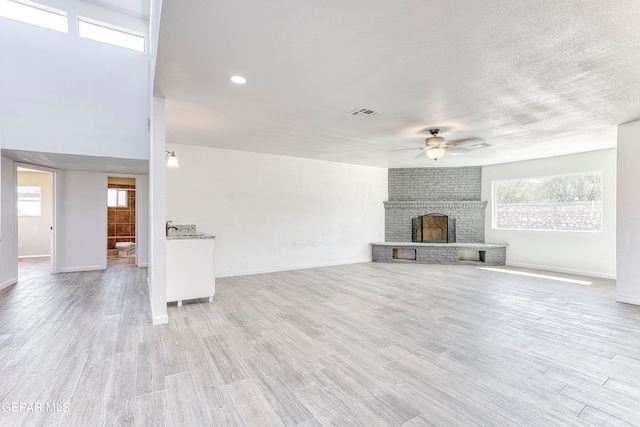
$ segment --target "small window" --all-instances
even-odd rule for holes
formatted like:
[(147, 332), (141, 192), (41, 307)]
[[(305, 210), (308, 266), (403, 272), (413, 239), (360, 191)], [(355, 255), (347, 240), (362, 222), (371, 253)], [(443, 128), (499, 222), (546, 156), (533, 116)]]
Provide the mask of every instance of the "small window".
[(0, 16), (41, 27), (50, 29), (61, 32), (68, 33), (68, 21), (66, 12), (43, 5), (25, 0), (18, 1), (12, 0), (0, 0)]
[(598, 171), (575, 174), (493, 181), (493, 226), (497, 229), (576, 231), (590, 231), (597, 232), (602, 230), (602, 174)]
[(41, 216), (41, 186), (17, 186), (17, 198), (18, 216), (33, 217)]
[(108, 207), (128, 207), (128, 190), (114, 189), (108, 189)]
[(78, 35), (81, 37), (106, 43), (142, 52), (145, 50), (145, 36), (131, 30), (83, 17), (78, 17)]

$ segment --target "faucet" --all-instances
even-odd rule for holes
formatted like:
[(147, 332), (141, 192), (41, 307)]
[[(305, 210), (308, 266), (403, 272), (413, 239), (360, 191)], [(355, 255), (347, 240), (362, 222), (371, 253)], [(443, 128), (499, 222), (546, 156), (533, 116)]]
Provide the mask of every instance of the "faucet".
[(172, 229), (176, 230), (177, 232), (178, 228), (175, 226), (170, 226), (170, 223), (173, 221), (166, 221), (166, 235), (168, 238), (169, 234), (169, 230)]

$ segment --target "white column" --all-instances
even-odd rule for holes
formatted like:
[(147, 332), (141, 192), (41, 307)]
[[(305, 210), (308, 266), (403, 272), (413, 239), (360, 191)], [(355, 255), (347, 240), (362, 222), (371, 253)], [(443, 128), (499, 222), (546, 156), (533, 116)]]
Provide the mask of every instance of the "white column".
[(153, 97), (151, 112), (151, 134), (149, 168), (149, 263), (148, 267), (149, 281), (149, 289), (153, 320), (153, 324), (162, 324), (168, 322), (166, 299), (166, 231), (165, 227), (166, 209), (165, 182), (165, 102), (163, 98)]
[(13, 161), (5, 157), (0, 157), (0, 267), (0, 290), (17, 282), (18, 277), (17, 250), (17, 226), (16, 222), (17, 218), (16, 205), (16, 178), (15, 165)]
[(616, 301), (640, 305), (640, 190), (639, 185), (640, 171), (640, 120), (618, 126), (617, 147), (617, 232), (616, 236), (617, 282), (617, 290)]

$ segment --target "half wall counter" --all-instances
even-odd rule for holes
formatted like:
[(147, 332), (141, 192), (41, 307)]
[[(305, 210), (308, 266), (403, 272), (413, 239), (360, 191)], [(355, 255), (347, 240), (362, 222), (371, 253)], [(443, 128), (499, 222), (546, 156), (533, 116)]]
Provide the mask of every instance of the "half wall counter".
[(215, 292), (214, 255), (214, 236), (197, 231), (195, 225), (171, 225), (167, 224), (166, 263), (167, 302), (177, 302), (178, 306), (182, 306), (182, 301), (191, 299), (206, 298), (212, 303)]

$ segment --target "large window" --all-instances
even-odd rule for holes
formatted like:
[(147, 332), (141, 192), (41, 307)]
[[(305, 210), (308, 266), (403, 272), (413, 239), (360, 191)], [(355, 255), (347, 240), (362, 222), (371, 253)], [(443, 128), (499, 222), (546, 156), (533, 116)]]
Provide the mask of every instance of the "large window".
[(574, 174), (495, 181), (493, 185), (494, 216), (493, 221), (493, 227), (497, 229), (574, 231), (602, 231), (602, 198), (601, 171)]
[(41, 216), (41, 186), (17, 186), (17, 200), (18, 216)]

